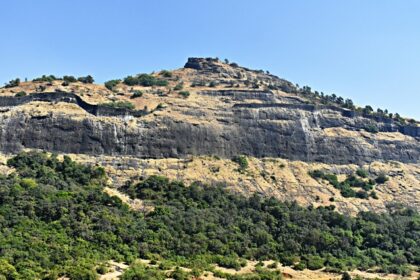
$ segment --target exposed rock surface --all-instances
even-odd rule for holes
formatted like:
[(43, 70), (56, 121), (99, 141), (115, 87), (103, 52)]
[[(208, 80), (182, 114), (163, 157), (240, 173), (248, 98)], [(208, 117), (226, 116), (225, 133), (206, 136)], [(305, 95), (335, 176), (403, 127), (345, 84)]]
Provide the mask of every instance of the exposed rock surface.
[[(391, 120), (374, 117), (329, 105), (315, 104), (299, 96), (279, 90), (255, 89), (246, 86), (247, 81), (260, 84), (260, 89), (267, 83), (295, 89), (291, 83), (260, 71), (224, 64), (216, 59), (204, 59), (192, 58), (187, 61), (186, 68), (174, 71), (175, 75), (186, 84), (199, 79), (214, 81), (218, 84), (228, 84), (223, 89), (218, 86), (207, 87), (206, 85), (190, 87), (185, 85), (192, 95), (187, 99), (181, 98), (174, 92), (151, 94), (145, 100), (159, 99), (168, 105), (159, 111), (148, 115), (134, 113), (147, 111), (133, 111), (134, 123), (127, 124), (127, 111), (117, 112), (99, 111), (97, 106), (93, 115), (75, 118), (65, 112), (36, 115), (25, 110), (25, 103), (30, 101), (67, 102), (77, 103), (83, 110), (92, 111), (92, 106), (85, 102), (80, 95), (67, 93), (45, 93), (23, 97), (0, 97), (0, 142), (0, 150), (7, 153), (14, 153), (24, 148), (35, 148), (68, 153), (75, 153), (119, 155), (128, 155), (144, 158), (186, 157), (190, 155), (215, 155), (227, 158), (240, 154), (258, 157), (279, 157), (294, 160), (342, 164), (353, 163), (361, 164), (379, 160), (393, 160), (403, 162), (418, 163), (420, 158), (420, 128), (416, 125), (400, 125)], [(126, 116), (112, 121), (101, 118), (99, 112), (107, 116)], [(382, 133), (399, 133), (406, 137), (382, 137)], [(368, 127), (375, 127), (380, 133), (361, 133)], [(325, 131), (332, 128), (341, 128), (336, 134)], [(121, 91), (129, 92), (128, 87), (122, 87)], [(345, 134), (346, 130), (360, 134)]]

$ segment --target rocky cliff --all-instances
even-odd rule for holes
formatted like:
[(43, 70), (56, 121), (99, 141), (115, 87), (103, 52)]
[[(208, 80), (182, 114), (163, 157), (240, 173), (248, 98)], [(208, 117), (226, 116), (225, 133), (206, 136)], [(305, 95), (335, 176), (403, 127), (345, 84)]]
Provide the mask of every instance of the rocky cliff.
[[(34, 93), (24, 97), (0, 96), (0, 106), (4, 113), (0, 115), (0, 149), (7, 153), (14, 153), (24, 148), (35, 148), (61, 152), (136, 156), (142, 158), (185, 157), (191, 155), (214, 155), (227, 158), (240, 154), (258, 157), (281, 157), (286, 159), (330, 163), (365, 163), (377, 160), (394, 160), (404, 162), (418, 162), (420, 155), (419, 137), (420, 129), (417, 125), (403, 125), (392, 120), (330, 105), (321, 104), (298, 95), (296, 87), (291, 83), (260, 71), (254, 71), (234, 65), (223, 64), (216, 59), (203, 59), (191, 58), (184, 68), (176, 71), (169, 81), (175, 84), (182, 81), (191, 94), (189, 98), (182, 98), (168, 86), (158, 90), (159, 94), (152, 92), (144, 100), (160, 99), (160, 110), (145, 117), (147, 110), (130, 111), (89, 104), (83, 100), (82, 94), (76, 90), (68, 93)], [(30, 113), (19, 112), (30, 101), (45, 102), (49, 104), (60, 102), (74, 103), (90, 114), (83, 118), (74, 118), (66, 112), (36, 116)], [(122, 84), (115, 98), (123, 100), (130, 89)], [(358, 133), (372, 128), (376, 130), (367, 137), (357, 137), (349, 132)], [(332, 128), (341, 128), (350, 133), (331, 133)], [(113, 116), (117, 119), (111, 122), (101, 116)], [(405, 137), (388, 137), (394, 133)], [(128, 119), (133, 119), (129, 126)], [(15, 113), (6, 114), (9, 110)]]
[[(88, 85), (77, 82), (66, 86), (62, 81), (44, 82), (25, 82), (16, 87), (0, 89), (0, 151), (4, 153), (15, 153), (27, 148), (32, 148), (57, 152), (88, 155), (129, 156), (138, 160), (171, 158), (186, 159), (196, 156), (212, 156), (229, 159), (240, 154), (258, 158), (277, 158), (310, 163), (314, 162), (345, 165), (352, 164), (359, 165), (393, 161), (412, 164), (409, 183), (399, 187), (399, 192), (420, 182), (418, 165), (420, 157), (420, 128), (417, 122), (374, 113), (327, 100), (323, 97), (263, 71), (250, 70), (234, 63), (227, 64), (215, 59), (190, 58), (184, 68), (152, 74), (154, 78), (166, 81), (165, 85), (128, 85), (120, 83), (110, 90), (100, 85)], [(109, 107), (101, 104), (119, 101), (130, 102), (135, 106), (134, 110)], [(399, 196), (408, 203), (410, 197), (418, 197), (417, 187), (414, 195), (408, 191)], [(279, 195), (284, 192), (277, 192), (279, 197), (290, 200), (290, 196)], [(309, 195), (309, 203), (319, 195)], [(252, 191), (259, 191), (251, 186), (252, 182), (247, 186)], [(27, 96), (15, 95), (24, 90)], [(309, 184), (306, 193), (311, 193)], [(365, 206), (360, 209), (377, 207)], [(135, 98), (134, 93), (142, 96)], [(391, 195), (389, 201), (396, 197)]]

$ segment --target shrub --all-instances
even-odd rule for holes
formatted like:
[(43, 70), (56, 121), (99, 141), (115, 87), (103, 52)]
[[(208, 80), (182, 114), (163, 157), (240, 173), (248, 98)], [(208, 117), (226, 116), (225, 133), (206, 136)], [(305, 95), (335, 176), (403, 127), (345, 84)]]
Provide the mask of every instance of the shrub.
[(88, 84), (92, 84), (94, 81), (93, 77), (90, 75), (86, 75), (88, 76), (83, 76), (78, 78), (77, 80), (83, 83)]
[(179, 94), (180, 95), (185, 98), (189, 97), (190, 96), (190, 92), (188, 91), (180, 91)]
[(176, 91), (184, 89), (183, 88), (183, 82), (179, 83), (174, 87), (175, 92)]
[(349, 273), (348, 272), (344, 272), (342, 275), (342, 276), (341, 280), (352, 280), (352, 279)]
[(5, 84), (5, 88), (9, 88), (19, 86), (20, 82), (20, 79), (18, 78), (15, 79), (8, 82), (10, 83)]
[(77, 79), (73, 76), (65, 76), (67, 75), (63, 76), (63, 80), (68, 83), (72, 83), (77, 82)]
[(367, 178), (368, 177), (368, 173), (365, 169), (361, 168), (359, 168), (358, 170), (357, 168), (356, 174), (359, 176), (363, 178)]
[(69, 278), (73, 280), (97, 280), (97, 274), (92, 270), (81, 267), (74, 267), (66, 273)]
[(117, 85), (122, 81), (120, 80), (116, 79), (114, 80), (110, 80), (106, 82), (104, 83), (106, 84), (104, 84), (106, 88), (112, 91), (116, 85)]
[(123, 109), (131, 109), (131, 110), (135, 108), (134, 104), (128, 101), (115, 101), (117, 102), (112, 102), (100, 104), (103, 106), (114, 108)]
[(170, 71), (166, 70), (163, 70), (158, 74), (166, 78), (170, 78), (172, 77), (172, 73)]
[(379, 131), (378, 127), (374, 125), (369, 125), (364, 128), (367, 132), (374, 133), (378, 133)]
[(307, 258), (307, 268), (311, 270), (316, 270), (322, 268), (324, 265), (324, 259), (318, 256), (310, 256), (308, 257)]
[(16, 92), (15, 97), (22, 97), (27, 95), (28, 94), (24, 91), (21, 91), (17, 93)]
[(133, 93), (131, 97), (129, 98), (133, 99), (138, 98), (143, 96), (143, 92), (139, 90), (135, 90), (131, 93)]
[(52, 75), (43, 75), (40, 77), (36, 78), (31, 81), (36, 82), (51, 82), (59, 79), (56, 76)]
[(123, 83), (130, 86), (138, 85), (146, 87), (155, 86), (167, 86), (168, 82), (164, 80), (158, 79), (155, 77), (151, 75), (147, 74), (140, 74), (134, 77), (132, 76), (126, 76), (128, 77), (124, 78)]
[(31, 178), (23, 178), (20, 182), (20, 184), (23, 188), (28, 189), (32, 189), (37, 187), (37, 184), (35, 180)]
[(235, 163), (239, 164), (240, 169), (243, 170), (247, 168), (248, 166), (248, 162), (247, 157), (243, 155), (238, 155), (240, 156), (234, 156), (236, 157), (232, 158), (232, 161), (237, 162)]
[(378, 184), (382, 184), (388, 181), (389, 179), (384, 173), (380, 173), (375, 180), (376, 183)]

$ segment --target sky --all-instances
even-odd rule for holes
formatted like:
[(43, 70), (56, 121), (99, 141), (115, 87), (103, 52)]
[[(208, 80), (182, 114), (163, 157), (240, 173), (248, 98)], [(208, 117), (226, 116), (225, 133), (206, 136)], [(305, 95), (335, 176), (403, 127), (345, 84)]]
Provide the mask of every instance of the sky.
[(190, 56), (226, 58), (248, 68), (263, 69), (300, 85), (308, 85), (314, 90), (350, 98), (359, 106), (370, 105), (420, 120), (420, 1), (416, 0), (288, 0), (152, 0), (76, 0), (68, 1), (46, 0), (1, 0), (0, 8), (0, 84), (17, 77), (30, 79), (46, 74), (80, 76), (90, 74), (100, 83), (132, 74), (180, 68)]

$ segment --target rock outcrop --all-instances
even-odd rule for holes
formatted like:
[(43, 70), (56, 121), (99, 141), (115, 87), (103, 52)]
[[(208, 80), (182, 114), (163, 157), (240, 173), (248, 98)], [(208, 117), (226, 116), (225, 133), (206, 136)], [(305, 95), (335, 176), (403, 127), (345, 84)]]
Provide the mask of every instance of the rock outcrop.
[[(7, 153), (15, 153), (27, 147), (59, 152), (116, 155), (127, 155), (143, 158), (181, 158), (193, 155), (215, 155), (226, 158), (241, 154), (257, 157), (277, 157), (300, 161), (342, 164), (354, 163), (359, 164), (392, 160), (410, 163), (418, 163), (420, 158), (420, 128), (417, 124), (403, 125), (392, 120), (328, 105), (319, 104), (281, 89), (297, 90), (293, 84), (266, 73), (223, 63), (216, 59), (206, 59), (190, 58), (184, 68), (176, 71), (170, 82), (178, 83), (180, 79), (191, 93), (190, 98), (180, 98), (178, 94), (173, 92), (162, 94), (164, 87), (156, 94), (149, 89), (139, 102), (154, 101), (167, 103), (161, 109), (148, 115), (145, 110), (127, 110), (111, 109), (89, 104), (77, 93), (38, 93), (23, 97), (0, 97), (0, 139), (0, 150)], [(38, 116), (23, 112), (26, 102), (41, 101), (48, 103), (63, 102), (74, 103), (92, 115), (75, 118), (65, 112)], [(189, 86), (188, 83), (198, 79), (215, 81), (216, 86)], [(121, 86), (121, 98), (126, 98), (123, 92), (130, 92), (133, 88)], [(134, 116), (132, 123), (127, 123), (127, 116)], [(115, 117), (112, 122), (102, 116)], [(373, 127), (375, 133), (365, 132)], [(263, 88), (268, 85), (274, 90)], [(255, 90), (250, 84), (260, 88)]]

